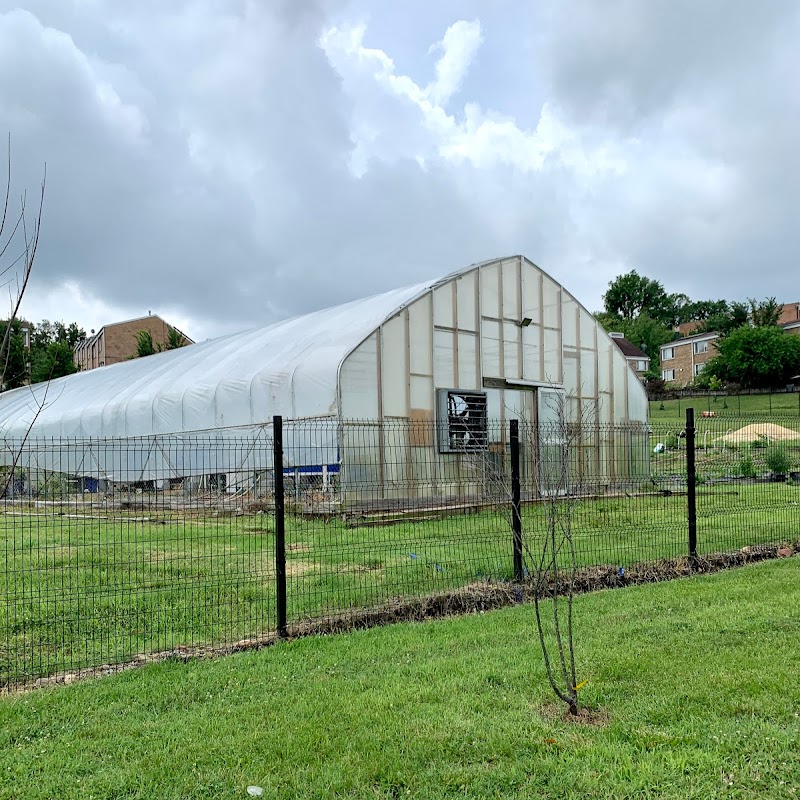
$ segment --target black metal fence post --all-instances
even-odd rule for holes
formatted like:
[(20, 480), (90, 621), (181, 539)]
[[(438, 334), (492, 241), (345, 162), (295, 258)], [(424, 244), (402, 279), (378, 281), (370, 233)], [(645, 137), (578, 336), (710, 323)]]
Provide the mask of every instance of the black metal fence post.
[(519, 421), (513, 418), (510, 422), (510, 445), (511, 467), (512, 497), (513, 558), (514, 581), (522, 581), (524, 576), (523, 565), (521, 507), (520, 456), (519, 431)]
[(686, 430), (687, 474), (687, 501), (688, 523), (688, 545), (690, 562), (693, 566), (697, 560), (697, 526), (696, 503), (696, 487), (697, 481), (695, 455), (695, 433), (694, 408), (686, 408)]
[(273, 419), (273, 448), (275, 511), (275, 543), (277, 628), (279, 638), (287, 638), (286, 552), (285, 543), (285, 516), (283, 438), (283, 418), (277, 414)]

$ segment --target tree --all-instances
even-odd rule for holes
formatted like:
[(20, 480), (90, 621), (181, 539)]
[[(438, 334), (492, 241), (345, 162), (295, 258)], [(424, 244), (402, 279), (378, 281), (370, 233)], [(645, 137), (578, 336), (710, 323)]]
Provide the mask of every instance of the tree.
[(137, 353), (136, 357), (144, 357), (167, 350), (171, 350), (186, 346), (189, 342), (181, 332), (170, 326), (167, 332), (167, 339), (164, 344), (153, 342), (152, 334), (148, 331), (142, 330), (137, 333)]
[(763, 325), (755, 327), (745, 326), (735, 329), (717, 343), (718, 355), (709, 362), (704, 370), (711, 377), (716, 377), (725, 382), (737, 383), (746, 388), (774, 388), (789, 382), (793, 376), (800, 373), (800, 337), (786, 334), (776, 325)]
[[(565, 393), (556, 391), (544, 396), (542, 410), (546, 409), (546, 419), (540, 418), (536, 424), (520, 423), (518, 429), (523, 452), (533, 454), (527, 479), (531, 482), (541, 502), (541, 514), (536, 514), (527, 536), (520, 541), (524, 555), (523, 574), (529, 577), (534, 599), (534, 613), (541, 654), (550, 686), (557, 698), (566, 704), (570, 714), (577, 715), (579, 707), (579, 691), (587, 681), (577, 681), (575, 638), (573, 606), (577, 590), (578, 558), (572, 528), (576, 503), (585, 490), (580, 469), (576, 469), (574, 454), (589, 444), (596, 429), (597, 405), (587, 404), (570, 420)], [(507, 521), (513, 533), (521, 519), (521, 501), (513, 486), (511, 477), (502, 462), (488, 449), (467, 453), (471, 467), (482, 478), (485, 490), (508, 509)]]
[(160, 344), (158, 350), (157, 350), (153, 342), (152, 334), (148, 331), (142, 330), (137, 333), (137, 357), (146, 357), (160, 351)]
[(691, 301), (682, 308), (682, 314), (679, 323), (698, 321), (703, 322), (719, 315), (727, 315), (729, 310), (729, 305), (727, 301), (723, 300), (706, 300), (702, 301)]
[(73, 357), (74, 345), (86, 338), (85, 331), (74, 322), (67, 325), (60, 321), (52, 322), (45, 319), (31, 327), (30, 340), (30, 375), (32, 384), (69, 375), (77, 371)]
[(175, 349), (186, 346), (188, 342), (185, 336), (181, 332), (171, 326), (168, 331), (168, 335), (166, 345), (166, 349), (169, 350)]
[(745, 303), (737, 302), (733, 302), (729, 304), (725, 303), (726, 308), (715, 312), (708, 316), (698, 332), (709, 332), (713, 331), (719, 333), (722, 338), (726, 336), (732, 331), (749, 323), (749, 311), (748, 307)]
[[(584, 431), (589, 427), (596, 409), (587, 407), (577, 420), (569, 421), (564, 393), (553, 394), (547, 404), (553, 422), (540, 423), (536, 431), (531, 430), (529, 447), (540, 446), (540, 464), (533, 475), (537, 492), (543, 500), (543, 530), (532, 548), (526, 541), (524, 547), (529, 559), (533, 581), (534, 609), (541, 651), (549, 683), (556, 696), (567, 705), (570, 714), (577, 716), (580, 687), (586, 682), (577, 682), (573, 619), (573, 609), (578, 562), (572, 530), (576, 492), (576, 476), (571, 474), (570, 454), (579, 449)], [(558, 585), (563, 581), (566, 597), (560, 599)], [(549, 624), (545, 613), (548, 599), (552, 618)]]
[(632, 320), (645, 311), (653, 318), (665, 324), (669, 324), (675, 316), (675, 308), (678, 296), (669, 296), (660, 282), (639, 275), (635, 270), (617, 278), (609, 284), (609, 288), (603, 297), (605, 311), (624, 320)]
[(46, 348), (31, 358), (31, 383), (37, 383), (76, 373), (78, 369), (73, 357), (74, 349), (67, 341), (55, 341), (49, 343)]
[[(31, 216), (27, 209), (27, 195), (23, 191), (18, 214), (9, 216), (12, 181), (11, 170), (11, 138), (9, 133), (7, 151), (7, 183), (4, 203), (0, 219), (0, 273), (4, 278), (4, 285), (9, 287), (10, 310), (3, 328), (0, 344), (0, 391), (13, 387), (25, 372), (25, 367), (21, 371), (17, 360), (21, 328), (18, 318), (23, 298), (28, 286), (39, 244), (46, 183), (46, 164), (40, 190), (38, 211)], [(6, 456), (3, 475), (0, 479), (0, 497), (5, 497), (11, 482), (14, 478), (24, 444), (46, 402), (46, 390), (42, 399), (33, 401), (37, 408), (21, 442), (17, 442)], [(25, 344), (22, 340), (23, 362), (25, 358)]]
[(26, 384), (29, 376), (28, 351), (26, 346), (23, 328), (19, 320), (13, 319), (10, 324), (6, 321), (0, 322), (0, 336), (5, 344), (4, 353), (4, 361), (2, 365), (3, 378), (2, 383), (2, 390), (18, 388)]
[(75, 345), (86, 338), (85, 330), (79, 327), (76, 322), (72, 322), (67, 325), (62, 321), (51, 322), (45, 319), (31, 327), (31, 349), (41, 348), (43, 351), (50, 344), (54, 342), (66, 342), (73, 350)]
[(637, 319), (623, 325), (622, 331), (626, 339), (644, 351), (650, 357), (650, 375), (660, 376), (660, 347), (674, 340), (675, 336), (674, 331), (663, 324), (653, 319), (646, 312), (639, 315)]
[(712, 331), (719, 333), (721, 337), (725, 337), (738, 328), (751, 324), (756, 327), (777, 325), (783, 306), (777, 303), (774, 297), (759, 301), (750, 298), (747, 303), (738, 302), (724, 303), (725, 308), (715, 309), (705, 320), (704, 324), (699, 328), (697, 332)]
[[(19, 312), (30, 278), (39, 243), (46, 182), (46, 170), (41, 184), (38, 213), (30, 220), (27, 208), (27, 194), (23, 192), (20, 201), (20, 209), (16, 217), (9, 216), (11, 191), (11, 138), (9, 134), (7, 149), (7, 183), (4, 204), (0, 218), (0, 272), (9, 286), (10, 312), (7, 318), (13, 322), (4, 324), (0, 344), (0, 391), (21, 386), (27, 377), (27, 366), (20, 366), (19, 358), (21, 326), (18, 321)], [(22, 340), (23, 362), (25, 344)]]
[(783, 308), (783, 304), (778, 304), (774, 296), (758, 302), (754, 299), (747, 299), (750, 306), (750, 317), (753, 325), (757, 327), (762, 326), (773, 326), (777, 325)]

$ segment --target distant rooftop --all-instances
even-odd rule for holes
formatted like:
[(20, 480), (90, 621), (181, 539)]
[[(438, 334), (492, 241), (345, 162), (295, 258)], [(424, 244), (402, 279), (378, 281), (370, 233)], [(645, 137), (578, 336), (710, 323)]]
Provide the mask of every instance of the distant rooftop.
[(628, 358), (645, 359), (649, 359), (649, 356), (638, 347), (625, 338), (623, 334), (618, 332), (611, 332), (609, 335), (623, 354)]

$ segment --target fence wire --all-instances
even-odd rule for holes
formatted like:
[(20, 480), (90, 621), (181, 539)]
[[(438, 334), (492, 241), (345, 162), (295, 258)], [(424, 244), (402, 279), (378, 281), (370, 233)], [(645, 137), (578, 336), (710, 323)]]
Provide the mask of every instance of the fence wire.
[[(166, 657), (222, 652), (274, 641), (278, 628), (274, 446), (271, 427), (258, 436), (206, 435), (117, 440), (5, 440), (0, 478), (0, 549), (3, 561), (0, 577), (0, 686), (9, 689), (56, 676)], [(285, 422), (282, 463), (286, 574), (286, 624), (295, 631), (455, 590), (515, 581), (509, 423), (489, 421), (484, 436), (464, 447), (429, 422)], [(519, 425), (523, 580), (535, 567), (532, 561), (557, 509), (568, 514), (579, 565), (622, 567), (687, 555), (687, 439), (685, 425), (668, 422), (649, 425)], [(800, 424), (797, 417), (773, 420), (697, 416), (695, 442), (698, 553), (703, 554), (795, 540), (800, 498)]]

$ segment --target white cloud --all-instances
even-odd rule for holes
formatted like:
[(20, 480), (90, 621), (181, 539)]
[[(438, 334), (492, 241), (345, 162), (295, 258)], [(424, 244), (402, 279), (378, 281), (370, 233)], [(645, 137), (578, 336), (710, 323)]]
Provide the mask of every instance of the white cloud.
[[(354, 171), (360, 176), (365, 173), (370, 157), (392, 162), (398, 158), (411, 158), (424, 165), (437, 156), (454, 165), (467, 162), (483, 171), (506, 166), (528, 172), (540, 172), (549, 156), (568, 168), (586, 175), (606, 170), (619, 171), (625, 168), (624, 158), (618, 148), (607, 142), (592, 147), (579, 140), (578, 134), (566, 126), (551, 103), (543, 105), (536, 129), (526, 130), (519, 126), (513, 116), (482, 108), (478, 103), (467, 102), (460, 113), (448, 113), (444, 105), (459, 85), (481, 41), (480, 23), (460, 21), (449, 27), (443, 39), (432, 48), (445, 48), (445, 53), (435, 66), (437, 79), (424, 88), (407, 75), (397, 73), (393, 59), (382, 50), (365, 46), (366, 24), (330, 28), (319, 40), (331, 63), (341, 76), (354, 108), (351, 132), (356, 148), (353, 154)], [(394, 98), (394, 103), (385, 103), (387, 97)]]
[[(168, 309), (195, 336), (244, 327), (443, 273), (457, 266), (509, 252), (525, 252), (594, 307), (613, 274), (633, 267), (695, 296), (793, 295), (790, 266), (800, 245), (794, 213), (800, 202), (800, 115), (791, 78), (799, 70), (800, 11), (783, 3), (710, 2), (613, 0), (601, 7), (589, 0), (547, 0), (534, 11), (520, 2), (458, 3), (458, 19), (444, 0), (393, 7), (361, 0), (357, 15), (346, 0), (186, 3), (65, 3), (61, 0), (30, 0), (20, 12), (13, 0), (0, 0), (0, 129), (13, 132), (17, 186), (35, 187), (46, 159), (49, 179), (42, 245), (28, 315), (86, 319), (93, 328), (107, 321), (101, 315)], [(424, 5), (432, 14), (400, 26), (388, 23)]]
[(459, 20), (449, 27), (441, 41), (432, 46), (429, 52), (441, 51), (442, 54), (435, 66), (435, 79), (426, 89), (425, 93), (434, 105), (444, 106), (456, 92), (460, 89), (466, 73), (483, 41), (480, 20), (469, 21)]

